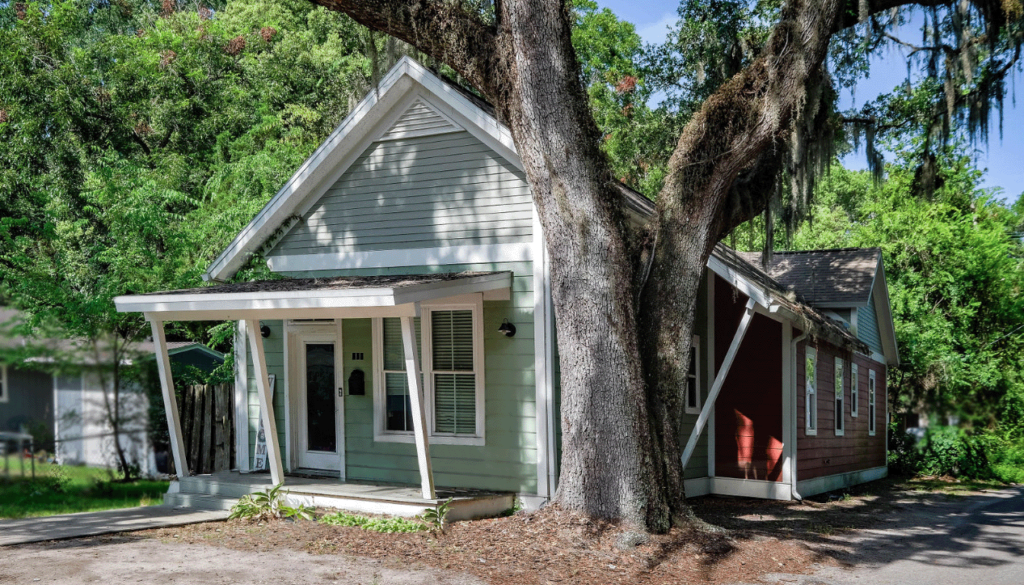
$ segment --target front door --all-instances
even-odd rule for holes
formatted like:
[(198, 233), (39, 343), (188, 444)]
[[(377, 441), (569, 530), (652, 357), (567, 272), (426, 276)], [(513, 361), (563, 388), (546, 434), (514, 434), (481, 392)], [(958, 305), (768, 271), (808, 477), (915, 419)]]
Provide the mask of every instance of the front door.
[(293, 348), (297, 351), (294, 380), (297, 393), (298, 442), (297, 446), (298, 468), (341, 471), (344, 448), (343, 421), (343, 395), (341, 377), (341, 343), (336, 335), (320, 333), (297, 334)]

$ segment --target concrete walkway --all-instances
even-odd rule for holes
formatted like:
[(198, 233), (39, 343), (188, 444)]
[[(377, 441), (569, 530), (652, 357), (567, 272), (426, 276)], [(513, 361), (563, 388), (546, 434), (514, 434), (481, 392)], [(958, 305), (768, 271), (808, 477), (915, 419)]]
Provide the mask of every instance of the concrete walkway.
[(9, 546), (35, 542), (66, 539), (129, 531), (189, 524), (227, 519), (229, 512), (175, 508), (161, 505), (43, 517), (12, 520), (0, 520), (0, 546)]

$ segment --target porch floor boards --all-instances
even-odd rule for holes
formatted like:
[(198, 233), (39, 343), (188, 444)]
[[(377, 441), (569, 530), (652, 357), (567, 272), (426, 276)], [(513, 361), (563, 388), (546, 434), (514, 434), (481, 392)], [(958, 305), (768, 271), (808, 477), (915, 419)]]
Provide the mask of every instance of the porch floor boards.
[[(437, 499), (423, 499), (419, 486), (374, 482), (352, 481), (343, 482), (335, 478), (314, 477), (304, 474), (286, 474), (282, 491), (287, 491), (291, 495), (310, 495), (433, 506), (450, 498), (455, 502), (476, 500), (515, 495), (508, 492), (439, 487), (435, 490)], [(272, 487), (272, 481), (268, 473), (251, 473), (243, 474), (236, 471), (223, 471), (210, 474), (197, 475), (182, 479), (183, 492), (187, 489), (186, 485), (199, 482), (217, 484), (234, 492), (244, 490), (249, 494)]]

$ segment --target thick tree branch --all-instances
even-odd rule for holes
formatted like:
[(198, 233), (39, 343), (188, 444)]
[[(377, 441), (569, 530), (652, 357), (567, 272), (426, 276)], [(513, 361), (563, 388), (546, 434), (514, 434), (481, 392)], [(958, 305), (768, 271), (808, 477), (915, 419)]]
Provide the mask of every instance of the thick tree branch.
[(502, 57), (497, 48), (497, 30), (458, 2), (439, 0), (311, 0), (316, 4), (344, 13), (365, 26), (388, 34), (402, 40), (435, 59), (452, 67), (473, 86), (494, 101), (501, 86), (495, 75)]

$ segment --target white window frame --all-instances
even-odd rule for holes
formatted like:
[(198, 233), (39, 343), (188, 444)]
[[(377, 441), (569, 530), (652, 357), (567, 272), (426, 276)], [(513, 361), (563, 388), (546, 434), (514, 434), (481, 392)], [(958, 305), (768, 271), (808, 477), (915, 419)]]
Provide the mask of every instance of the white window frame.
[[(435, 303), (421, 304), (420, 327), (421, 358), (420, 365), (423, 383), (424, 408), (427, 419), (429, 442), (435, 444), (485, 446), (485, 375), (483, 313), (482, 295), (474, 294), (444, 299)], [(433, 371), (431, 319), (432, 311), (468, 310), (472, 312), (474, 369), (476, 394), (476, 431), (474, 435), (458, 435), (435, 432), (434, 401), (434, 373), (442, 373)], [(384, 428), (386, 391), (383, 364), (383, 318), (373, 318), (372, 325), (374, 410), (374, 441), (381, 442), (414, 443), (413, 431), (389, 431)]]
[(684, 410), (686, 414), (700, 414), (702, 406), (702, 400), (700, 382), (700, 340), (699, 336), (693, 335), (691, 342), (691, 352), (695, 352), (695, 366), (693, 370), (689, 372), (688, 379), (693, 378), (695, 382), (696, 394), (696, 404), (689, 404), (689, 395), (688, 388), (684, 389)]
[(10, 389), (8, 382), (8, 369), (6, 364), (0, 364), (0, 403), (9, 403)]
[(859, 378), (858, 365), (851, 360), (850, 369), (850, 387), (851, 393), (850, 399), (851, 418), (859, 418)]
[[(805, 350), (805, 358), (803, 366), (805, 374), (805, 435), (811, 436), (817, 434), (818, 419), (817, 412), (817, 350), (808, 346)], [(811, 369), (813, 373), (812, 379), (808, 379), (806, 374), (807, 370), (807, 362), (808, 358), (813, 364)]]
[(834, 421), (834, 428), (835, 436), (845, 436), (845, 393), (844, 384), (845, 364), (843, 358), (836, 355), (834, 365), (835, 404)]
[(876, 420), (877, 416), (876, 395), (876, 375), (875, 370), (869, 368), (868, 373), (869, 374), (868, 381), (869, 385), (868, 390), (868, 410), (869, 417), (868, 432), (869, 436), (875, 436), (876, 432)]

